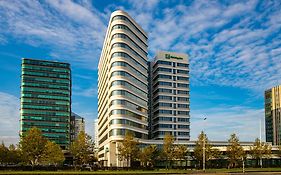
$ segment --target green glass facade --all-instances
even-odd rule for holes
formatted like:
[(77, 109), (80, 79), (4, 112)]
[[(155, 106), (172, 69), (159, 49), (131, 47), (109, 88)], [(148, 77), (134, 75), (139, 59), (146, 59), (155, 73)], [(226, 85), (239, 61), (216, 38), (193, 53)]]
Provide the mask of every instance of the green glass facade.
[(21, 135), (32, 127), (36, 127), (40, 129), (45, 137), (52, 141), (56, 142), (58, 144), (65, 150), (70, 144), (70, 126), (71, 104), (71, 75), (70, 64), (66, 63), (48, 61), (29, 59), (24, 58), (22, 61), (21, 93), (21, 110), (20, 114), (21, 119), (20, 121), (21, 129), (20, 133)]

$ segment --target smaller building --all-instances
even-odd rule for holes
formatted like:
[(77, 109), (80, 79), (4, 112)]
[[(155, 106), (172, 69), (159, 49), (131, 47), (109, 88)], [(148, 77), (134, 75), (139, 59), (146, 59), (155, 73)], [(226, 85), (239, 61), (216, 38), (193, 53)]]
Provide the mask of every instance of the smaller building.
[(163, 140), (165, 134), (169, 134), (174, 136), (175, 140), (190, 141), (190, 118), (189, 111), (190, 113), (189, 102), (189, 68), (188, 55), (183, 53), (170, 52), (164, 51), (159, 51), (156, 55), (154, 59), (149, 65), (150, 76), (149, 79), (149, 118), (150, 138), (157, 140)]
[(73, 112), (71, 114), (71, 140), (73, 141), (78, 138), (78, 134), (83, 131), (84, 133), (85, 131), (85, 122), (84, 118), (80, 116)]
[(94, 135), (93, 139), (94, 141), (95, 149), (98, 149), (98, 119), (95, 119), (94, 124)]

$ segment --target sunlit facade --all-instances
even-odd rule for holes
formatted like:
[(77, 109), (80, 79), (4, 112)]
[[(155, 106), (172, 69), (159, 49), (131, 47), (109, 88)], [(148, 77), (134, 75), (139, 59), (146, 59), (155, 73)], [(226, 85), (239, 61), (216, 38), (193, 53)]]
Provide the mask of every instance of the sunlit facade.
[(117, 148), (119, 143), (124, 137), (127, 132), (133, 133), (134, 137), (141, 141), (148, 140), (148, 93), (148, 88), (147, 43), (147, 35), (139, 25), (125, 12), (120, 10), (112, 13), (108, 26), (98, 67), (98, 130), (99, 160), (104, 161), (104, 166), (119, 166), (120, 162), (117, 155)]
[(266, 137), (266, 141), (268, 142), (272, 142), (273, 145), (280, 145), (281, 143), (281, 85), (277, 86), (265, 91), (265, 121)]

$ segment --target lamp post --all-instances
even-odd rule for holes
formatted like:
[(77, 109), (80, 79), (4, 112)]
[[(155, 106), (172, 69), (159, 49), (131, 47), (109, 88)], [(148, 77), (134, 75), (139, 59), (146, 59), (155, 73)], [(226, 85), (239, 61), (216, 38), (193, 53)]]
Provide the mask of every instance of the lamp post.
[(205, 152), (206, 154), (205, 141), (206, 143), (205, 139), (206, 141), (204, 129), (205, 129), (205, 122), (207, 118), (205, 116), (204, 118), (203, 121), (204, 119), (203, 132), (203, 170), (205, 173), (205, 167), (206, 159)]
[(108, 162), (107, 153), (109, 152), (109, 148), (107, 146), (104, 151), (105, 151), (105, 166), (108, 167)]
[[(262, 144), (261, 138), (262, 140), (261, 135), (261, 131), (262, 123), (262, 119), (260, 119), (260, 146), (262, 145), (261, 142)], [(260, 161), (260, 166), (262, 169), (262, 156), (261, 154)], [(260, 149), (260, 151), (261, 151), (261, 150)]]
[(205, 160), (206, 162), (205, 157), (205, 134), (203, 131), (203, 170), (205, 173)]

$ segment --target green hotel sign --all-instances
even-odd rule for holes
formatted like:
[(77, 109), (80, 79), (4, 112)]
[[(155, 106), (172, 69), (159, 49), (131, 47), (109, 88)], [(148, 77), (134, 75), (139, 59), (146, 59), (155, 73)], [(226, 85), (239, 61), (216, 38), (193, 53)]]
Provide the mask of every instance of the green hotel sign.
[(168, 59), (177, 59), (182, 60), (184, 58), (175, 56), (169, 54), (165, 54), (165, 58)]

